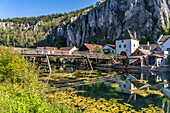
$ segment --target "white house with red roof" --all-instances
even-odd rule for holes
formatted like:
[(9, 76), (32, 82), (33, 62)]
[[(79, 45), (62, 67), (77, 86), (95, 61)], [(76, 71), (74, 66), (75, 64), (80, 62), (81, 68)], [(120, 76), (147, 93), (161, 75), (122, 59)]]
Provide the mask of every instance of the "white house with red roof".
[(71, 54), (78, 49), (74, 46), (71, 47), (61, 47), (59, 50), (59, 51), (64, 52), (70, 54)]
[(37, 47), (36, 52), (36, 53), (41, 54), (53, 54), (59, 49), (56, 47), (49, 47), (45, 46), (47, 47)]

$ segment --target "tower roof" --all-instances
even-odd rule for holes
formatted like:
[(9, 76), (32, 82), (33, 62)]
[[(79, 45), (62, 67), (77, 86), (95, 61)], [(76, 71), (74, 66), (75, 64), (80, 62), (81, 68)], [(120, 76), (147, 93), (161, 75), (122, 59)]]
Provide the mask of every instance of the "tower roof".
[(129, 29), (126, 29), (121, 35), (121, 37), (120, 35), (118, 39), (117, 37), (117, 40), (121, 40), (130, 39), (139, 40), (133, 36)]

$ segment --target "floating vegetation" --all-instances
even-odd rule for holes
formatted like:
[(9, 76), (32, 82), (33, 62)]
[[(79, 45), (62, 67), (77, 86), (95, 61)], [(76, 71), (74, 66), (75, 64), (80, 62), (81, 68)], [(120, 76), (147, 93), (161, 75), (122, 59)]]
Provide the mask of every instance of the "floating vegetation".
[(56, 81), (57, 82), (61, 80), (59, 79), (58, 79), (47, 77), (41, 77), (40, 80), (47, 81), (45, 80)]
[(145, 97), (149, 95), (145, 90), (140, 90), (136, 89), (138, 90), (129, 90), (141, 96)]
[(90, 80), (90, 78), (86, 77), (81, 77), (83, 78), (78, 78), (78, 80)]
[(108, 85), (113, 88), (119, 87), (119, 84), (113, 83)]
[(71, 74), (76, 75), (89, 74), (98, 74), (97, 70), (92, 70), (94, 71), (90, 70), (77, 70)]
[(159, 95), (163, 96), (164, 94), (158, 91), (154, 90), (146, 90), (146, 92), (148, 92), (150, 94)]
[[(89, 97), (78, 96), (77, 93), (83, 92), (81, 91), (77, 91), (73, 88), (64, 88), (62, 89), (57, 89), (55, 93), (53, 94), (47, 94), (48, 101), (54, 101), (59, 104), (64, 104), (69, 106), (78, 110), (82, 110), (85, 113), (108, 113), (112, 112), (117, 113), (130, 112), (128, 113), (134, 112), (141, 113), (148, 113), (155, 112), (164, 113), (164, 111), (158, 107), (154, 107), (153, 105), (150, 105), (149, 108), (142, 108), (141, 110), (137, 111), (132, 108), (133, 106), (129, 104), (125, 103), (124, 104), (118, 103), (118, 100), (120, 99), (115, 99), (113, 98), (109, 100), (102, 98), (98, 99), (100, 100), (92, 99)], [(108, 95), (107, 93), (104, 95)]]
[(99, 77), (101, 75), (92, 75), (92, 77)]
[[(129, 90), (135, 93), (144, 97), (148, 96), (150, 94), (159, 95), (163, 96), (164, 94), (158, 91), (154, 90)], [(149, 94), (148, 95), (148, 93), (149, 93)]]
[(107, 73), (101, 73), (102, 76), (107, 76), (109, 74)]
[(139, 82), (146, 83), (149, 81), (147, 80), (142, 80), (134, 79), (129, 80), (131, 81), (135, 81)]
[(93, 84), (88, 84), (87, 86), (91, 87), (95, 86)]

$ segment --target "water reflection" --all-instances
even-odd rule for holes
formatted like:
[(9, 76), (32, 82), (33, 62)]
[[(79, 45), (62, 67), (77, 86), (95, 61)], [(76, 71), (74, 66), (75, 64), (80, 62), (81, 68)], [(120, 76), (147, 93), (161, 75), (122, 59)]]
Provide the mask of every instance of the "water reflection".
[[(123, 103), (125, 102), (130, 104), (134, 106), (134, 109), (138, 110), (142, 108), (143, 107), (148, 107), (148, 105), (153, 104), (163, 109), (168, 113), (169, 107), (169, 100), (167, 97), (169, 96), (152, 95), (150, 94), (149, 96), (145, 97), (143, 97), (131, 91), (132, 90), (139, 89), (143, 89), (147, 90), (151, 89), (152, 90), (161, 91), (166, 88), (167, 89), (169, 90), (169, 86), (170, 74), (168, 73), (144, 73), (142, 72), (130, 73), (126, 72), (128, 73), (121, 73), (114, 77), (112, 77), (108, 79), (104, 79), (101, 83), (97, 85), (95, 84), (87, 86), (80, 86), (75, 88), (78, 90), (84, 90), (87, 92), (83, 94), (82, 93), (77, 95), (79, 95), (87, 97), (96, 98), (96, 99), (103, 98), (109, 99), (112, 98), (120, 99), (119, 103)], [(111, 88), (108, 84), (110, 83), (114, 83), (119, 84), (119, 87), (115, 88)], [(108, 70), (104, 72), (109, 72)], [(167, 91), (166, 89), (165, 93)]]

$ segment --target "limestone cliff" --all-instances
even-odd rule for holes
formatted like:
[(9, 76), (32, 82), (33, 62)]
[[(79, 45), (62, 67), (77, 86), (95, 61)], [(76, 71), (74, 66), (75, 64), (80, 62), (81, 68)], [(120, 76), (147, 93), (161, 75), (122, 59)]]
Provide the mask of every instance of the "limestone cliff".
[(56, 36), (62, 36), (66, 38), (67, 38), (67, 46), (71, 46), (75, 45), (79, 46), (83, 44), (84, 42), (91, 43), (97, 43), (99, 44), (108, 43), (119, 37), (122, 32), (126, 29), (128, 28), (132, 31), (136, 31), (137, 35), (139, 39), (143, 36), (148, 36), (146, 35), (153, 34), (154, 41), (156, 41), (163, 29), (164, 30), (169, 32), (170, 25), (169, 18), (170, 20), (169, 0), (107, 0), (105, 3), (99, 2), (95, 5), (99, 5), (91, 10), (85, 14), (80, 15), (77, 17), (72, 18), (69, 25), (58, 28)]

